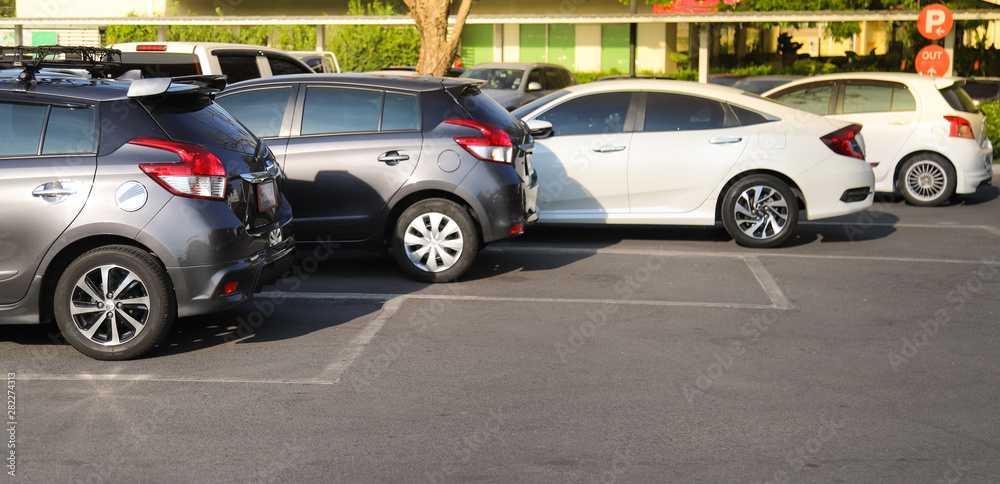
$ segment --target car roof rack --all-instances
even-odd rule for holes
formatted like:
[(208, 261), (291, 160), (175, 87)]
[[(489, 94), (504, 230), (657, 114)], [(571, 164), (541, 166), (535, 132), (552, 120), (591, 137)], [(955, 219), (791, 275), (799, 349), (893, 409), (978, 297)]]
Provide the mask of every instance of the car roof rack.
[(39, 70), (43, 68), (81, 69), (88, 71), (95, 78), (105, 78), (103, 71), (109, 65), (121, 63), (121, 50), (94, 47), (49, 45), (34, 47), (19, 46), (13, 47), (0, 47), (0, 68), (25, 68), (18, 76), (21, 81), (33, 83)]

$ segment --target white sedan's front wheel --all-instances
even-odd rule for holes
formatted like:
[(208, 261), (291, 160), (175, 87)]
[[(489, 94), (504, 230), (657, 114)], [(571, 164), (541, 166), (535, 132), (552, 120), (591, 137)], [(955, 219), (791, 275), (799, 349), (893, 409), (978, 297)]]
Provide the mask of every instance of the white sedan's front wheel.
[(790, 237), (797, 223), (799, 208), (797, 199), (787, 184), (775, 177), (767, 175), (753, 175), (740, 180), (730, 187), (723, 200), (722, 215), (725, 228), (738, 244), (748, 247), (760, 248), (773, 247), (782, 243)]

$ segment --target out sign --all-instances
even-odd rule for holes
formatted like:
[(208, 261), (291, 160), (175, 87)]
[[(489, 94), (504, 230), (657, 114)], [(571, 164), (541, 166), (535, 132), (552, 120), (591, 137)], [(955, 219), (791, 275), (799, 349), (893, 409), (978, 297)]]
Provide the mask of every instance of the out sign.
[(919, 15), (917, 24), (919, 33), (924, 37), (931, 40), (935, 40), (943, 38), (950, 32), (953, 26), (953, 19), (952, 12), (946, 6), (939, 4), (931, 4), (922, 9)]
[(950, 57), (945, 49), (940, 46), (934, 45), (929, 45), (918, 52), (916, 58), (915, 67), (920, 74), (940, 77), (945, 75), (950, 66)]

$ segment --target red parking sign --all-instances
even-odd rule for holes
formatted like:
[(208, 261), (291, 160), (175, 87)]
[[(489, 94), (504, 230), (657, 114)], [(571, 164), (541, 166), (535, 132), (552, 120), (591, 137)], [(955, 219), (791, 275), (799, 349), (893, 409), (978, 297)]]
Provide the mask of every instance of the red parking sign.
[(935, 76), (944, 76), (950, 66), (950, 58), (947, 52), (943, 47), (935, 45), (929, 45), (918, 52), (916, 58), (915, 66), (919, 74)]
[(931, 4), (922, 9), (919, 15), (917, 24), (919, 33), (926, 38), (931, 40), (935, 40), (943, 38), (950, 32), (953, 26), (953, 17), (951, 11), (946, 6), (939, 4)]

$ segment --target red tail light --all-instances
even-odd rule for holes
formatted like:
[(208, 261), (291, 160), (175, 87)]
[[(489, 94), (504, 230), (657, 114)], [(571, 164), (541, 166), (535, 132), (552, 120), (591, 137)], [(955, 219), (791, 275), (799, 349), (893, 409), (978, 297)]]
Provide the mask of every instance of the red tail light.
[(463, 119), (451, 118), (443, 122), (478, 129), (482, 134), (481, 136), (455, 137), (455, 141), (479, 160), (506, 163), (512, 163), (513, 148), (511, 139), (507, 133), (496, 125)]
[(130, 141), (131, 144), (159, 149), (179, 155), (182, 161), (171, 163), (144, 163), (139, 165), (142, 170), (155, 181), (173, 194), (185, 197), (221, 200), (225, 194), (226, 182), (226, 174), (223, 164), (216, 156), (200, 145), (167, 140), (140, 137)]
[(971, 123), (967, 120), (963, 118), (955, 116), (944, 116), (944, 118), (950, 122), (950, 131), (949, 136), (952, 137), (974, 139), (973, 129)]
[(856, 136), (861, 130), (863, 126), (856, 124), (852, 124), (824, 136), (820, 138), (831, 150), (840, 155), (852, 157), (864, 160), (865, 158), (864, 150)]
[(160, 52), (168, 50), (166, 45), (137, 45), (136, 48), (137, 51), (158, 51)]

